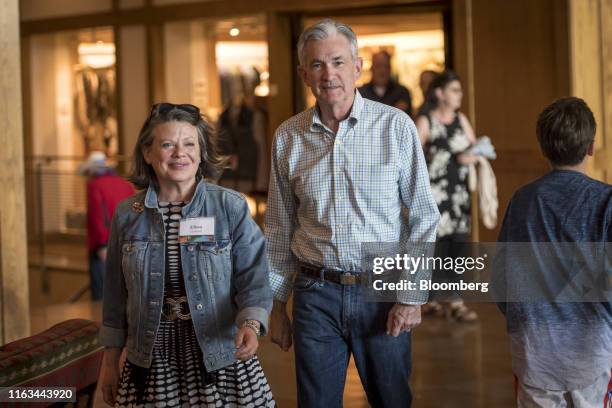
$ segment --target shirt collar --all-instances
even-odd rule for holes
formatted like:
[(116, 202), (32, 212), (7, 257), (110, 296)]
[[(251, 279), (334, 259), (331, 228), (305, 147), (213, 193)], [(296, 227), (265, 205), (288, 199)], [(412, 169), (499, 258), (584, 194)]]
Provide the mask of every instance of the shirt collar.
[[(350, 124), (354, 124), (358, 122), (361, 116), (363, 110), (364, 102), (362, 97), (357, 89), (355, 89), (355, 96), (353, 104), (350, 111), (349, 115), (346, 120), (348, 120)], [(318, 106), (312, 107), (312, 113), (310, 130), (312, 131), (318, 129), (326, 129), (327, 128), (323, 123), (320, 118)]]

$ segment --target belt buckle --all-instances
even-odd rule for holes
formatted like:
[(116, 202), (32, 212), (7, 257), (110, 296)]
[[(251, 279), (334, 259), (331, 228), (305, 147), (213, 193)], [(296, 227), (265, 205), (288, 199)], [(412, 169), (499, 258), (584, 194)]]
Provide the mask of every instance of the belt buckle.
[(189, 312), (185, 313), (187, 314), (182, 313), (182, 305), (186, 305), (186, 309), (189, 310), (187, 297), (183, 296), (178, 298), (166, 298), (162, 307), (162, 315), (166, 321), (173, 321), (177, 319), (184, 320), (189, 320), (191, 317)]
[(341, 274), (340, 275), (340, 284), (345, 285), (355, 285), (357, 282), (357, 276), (353, 274), (346, 272)]

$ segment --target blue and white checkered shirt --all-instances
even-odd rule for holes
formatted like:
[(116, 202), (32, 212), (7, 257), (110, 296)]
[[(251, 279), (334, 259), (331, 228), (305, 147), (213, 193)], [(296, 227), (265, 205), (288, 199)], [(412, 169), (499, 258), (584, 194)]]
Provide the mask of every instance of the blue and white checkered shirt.
[[(399, 110), (364, 98), (357, 91), (349, 117), (341, 122), (336, 134), (323, 124), (315, 107), (298, 114), (281, 124), (276, 132), (272, 150), (272, 163), (265, 231), (271, 270), (270, 279), (275, 298), (286, 302), (291, 292), (293, 278), (298, 269), (300, 261), (318, 266), (349, 271), (361, 271), (361, 242), (434, 242), (440, 213), (430, 191), (429, 179), (421, 145), (414, 123), (406, 114)], [(415, 299), (397, 299), (409, 303)], [(402, 211), (402, 204), (408, 212)]]

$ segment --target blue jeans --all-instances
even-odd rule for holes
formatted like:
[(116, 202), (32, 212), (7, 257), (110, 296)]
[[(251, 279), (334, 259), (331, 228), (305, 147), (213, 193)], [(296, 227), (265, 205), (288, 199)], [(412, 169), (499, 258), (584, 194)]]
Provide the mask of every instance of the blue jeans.
[(105, 269), (105, 262), (100, 259), (95, 251), (91, 251), (89, 254), (89, 266), (90, 280), (91, 300), (101, 300), (103, 296), (103, 280)]
[(341, 407), (349, 357), (352, 353), (370, 405), (375, 408), (381, 407), (398, 408), (410, 407), (412, 398), (408, 381), (411, 371), (411, 334), (405, 332), (395, 338), (386, 334), (387, 313), (393, 305), (389, 303), (367, 303), (363, 301), (361, 285), (344, 286), (328, 281), (323, 281), (299, 274), (294, 283), (293, 318), (297, 384), (298, 392), (298, 406), (302, 408)]

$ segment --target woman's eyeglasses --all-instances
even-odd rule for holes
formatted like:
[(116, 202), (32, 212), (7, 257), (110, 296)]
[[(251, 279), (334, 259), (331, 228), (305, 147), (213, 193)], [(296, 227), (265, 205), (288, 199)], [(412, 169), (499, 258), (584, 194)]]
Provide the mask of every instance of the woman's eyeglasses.
[(167, 103), (163, 103), (158, 103), (153, 105), (149, 118), (150, 119), (158, 115), (167, 113), (173, 109), (178, 109), (188, 113), (200, 117), (200, 110), (198, 107), (191, 104), (177, 104)]

